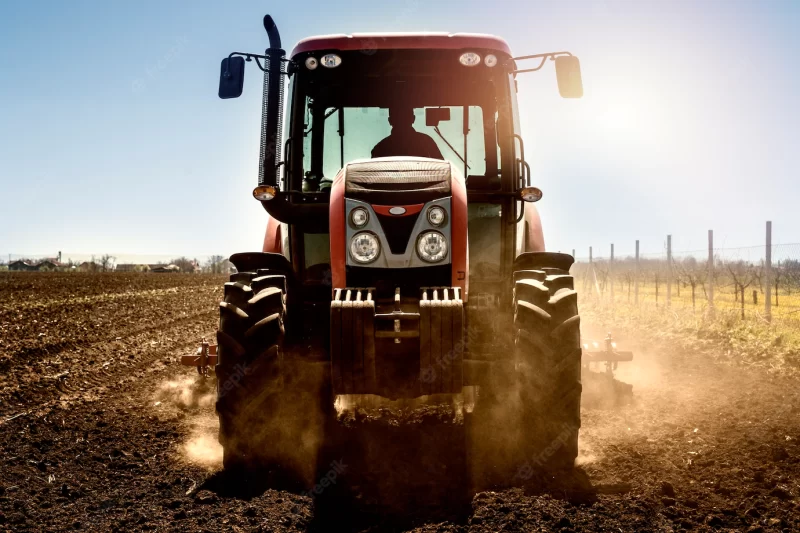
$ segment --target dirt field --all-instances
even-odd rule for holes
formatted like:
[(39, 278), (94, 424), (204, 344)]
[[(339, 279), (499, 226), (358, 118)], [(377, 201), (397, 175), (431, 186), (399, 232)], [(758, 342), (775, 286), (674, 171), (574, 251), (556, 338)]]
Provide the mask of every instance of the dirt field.
[[(458, 451), (459, 428), (442, 420), (440, 428), (414, 439), (415, 427), (397, 436), (408, 453), (388, 453), (393, 443), (335, 451), (318, 471), (335, 482), (314, 500), (275, 476), (245, 481), (228, 479), (220, 470), (221, 451), (216, 442), (212, 384), (202, 382), (194, 371), (177, 365), (179, 355), (189, 352), (201, 337), (213, 337), (223, 278), (206, 276), (110, 274), (106, 275), (11, 273), (0, 278), (0, 530), (306, 531), (348, 530), (363, 531), (676, 531), (681, 530), (800, 531), (800, 390), (796, 379), (713, 363), (708, 354), (682, 353), (665, 346), (644, 345), (644, 339), (617, 337), (636, 352), (636, 361), (620, 372), (621, 379), (634, 383), (634, 403), (615, 409), (584, 408), (579, 465), (571, 475), (553, 479), (515, 475), (511, 487), (474, 490)], [(396, 495), (390, 516), (375, 510), (376, 489), (358, 485), (365, 450), (382, 459), (372, 464), (376, 486), (391, 484), (380, 496)], [(437, 490), (409, 489), (402, 483), (424, 467)], [(426, 451), (430, 442), (438, 442), (440, 456)]]

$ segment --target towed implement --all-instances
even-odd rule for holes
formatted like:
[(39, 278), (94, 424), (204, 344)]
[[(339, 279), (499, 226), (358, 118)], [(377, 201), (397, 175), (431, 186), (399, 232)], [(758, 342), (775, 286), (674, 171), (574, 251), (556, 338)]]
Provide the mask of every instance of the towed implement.
[[(268, 214), (262, 251), (234, 254), (230, 259), (237, 271), (225, 285), (216, 345), (204, 343), (196, 355), (183, 357), (184, 364), (215, 369), (218, 385), (217, 411), (226, 468), (270, 461), (277, 448), (303, 447), (328, 424), (337, 398), (379, 397), (390, 400), (455, 396), (470, 388), (483, 406), (515, 402), (518, 420), (530, 427), (519, 444), (527, 455), (546, 448), (548, 468), (570, 468), (577, 454), (583, 357), (577, 299), (569, 255), (545, 251), (541, 222), (534, 204), (543, 194), (532, 184), (517, 112), (516, 76), (554, 62), (561, 96), (579, 98), (583, 92), (578, 59), (567, 51), (514, 58), (505, 40), (493, 36), (455, 33), (337, 35), (302, 39), (287, 56), (271, 16), (263, 20), (271, 44), (264, 54), (232, 53), (221, 62), (219, 96), (232, 99), (242, 94), (245, 63), (253, 60), (264, 74), (259, 182), (253, 193)], [(537, 62), (530, 68), (519, 68), (528, 59)]]

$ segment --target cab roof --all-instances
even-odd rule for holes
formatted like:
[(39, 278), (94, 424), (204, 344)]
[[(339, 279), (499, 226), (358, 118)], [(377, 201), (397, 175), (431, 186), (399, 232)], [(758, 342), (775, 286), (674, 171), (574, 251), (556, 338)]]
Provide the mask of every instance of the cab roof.
[(335, 50), (344, 51), (357, 50), (372, 51), (388, 49), (489, 49), (511, 55), (510, 47), (504, 39), (489, 34), (431, 32), (421, 33), (377, 33), (339, 34), (309, 37), (298, 42), (291, 54), (291, 58), (302, 53), (323, 50)]

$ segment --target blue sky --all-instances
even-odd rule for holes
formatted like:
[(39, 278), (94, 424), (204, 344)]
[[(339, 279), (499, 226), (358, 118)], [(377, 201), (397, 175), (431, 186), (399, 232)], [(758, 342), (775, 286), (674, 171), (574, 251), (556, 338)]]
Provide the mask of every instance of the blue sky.
[(606, 249), (614, 241), (620, 253), (630, 252), (637, 237), (644, 252), (660, 252), (666, 233), (672, 233), (676, 249), (703, 249), (707, 229), (715, 229), (719, 245), (742, 246), (762, 243), (764, 220), (773, 219), (776, 242), (800, 242), (797, 138), (800, 131), (800, 79), (795, 68), (800, 50), (800, 2), (690, 1), (521, 2), (423, 1), (330, 3), (314, 2), (0, 2), (0, 254), (53, 254), (57, 249), (74, 254), (226, 254), (260, 248), (266, 214), (250, 195), (257, 178), (260, 107), (260, 75), (248, 68), (244, 97), (222, 102), (216, 95), (219, 60), (233, 50), (260, 52), (268, 45), (260, 20), (268, 10), (279, 25), (287, 49), (304, 36), (335, 32), (436, 30), (496, 33), (506, 38), (517, 55), (567, 49), (581, 58), (586, 96), (581, 101), (559, 100), (552, 68), (521, 77), (519, 96), (527, 153), (544, 197), (540, 204), (549, 249)]

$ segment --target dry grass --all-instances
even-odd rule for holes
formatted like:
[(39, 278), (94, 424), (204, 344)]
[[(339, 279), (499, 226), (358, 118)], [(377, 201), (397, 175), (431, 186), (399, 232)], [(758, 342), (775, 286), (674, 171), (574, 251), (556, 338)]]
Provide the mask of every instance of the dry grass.
[(628, 304), (626, 295), (618, 294), (613, 306), (608, 299), (603, 300), (585, 295), (581, 302), (581, 311), (586, 320), (611, 331), (634, 333), (645, 340), (661, 340), (684, 349), (705, 353), (717, 361), (737, 365), (762, 368), (771, 372), (794, 373), (800, 371), (800, 323), (795, 319), (782, 318), (779, 314), (771, 323), (763, 319), (763, 307), (759, 306), (759, 312), (753, 311), (752, 300), (745, 320), (741, 319), (738, 304), (727, 306), (724, 294), (715, 299), (718, 304), (713, 314), (707, 309), (706, 302), (698, 297), (697, 308), (692, 310), (690, 294), (686, 303), (683, 290), (678, 298), (673, 291), (672, 305), (668, 308), (660, 295), (660, 305), (655, 305), (655, 298), (642, 297), (643, 293), (640, 286), (640, 305)]

